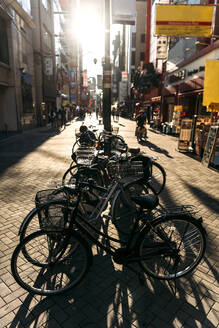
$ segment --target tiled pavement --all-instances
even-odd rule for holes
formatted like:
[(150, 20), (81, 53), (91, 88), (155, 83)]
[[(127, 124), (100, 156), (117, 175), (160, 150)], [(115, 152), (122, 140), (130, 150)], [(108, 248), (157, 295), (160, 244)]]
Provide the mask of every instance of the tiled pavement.
[[(192, 274), (178, 281), (176, 297), (173, 295), (171, 287), (167, 283), (158, 281), (147, 277), (144, 286), (140, 285), (136, 275), (127, 270), (115, 265), (112, 259), (95, 251), (93, 264), (83, 282), (73, 290), (64, 295), (49, 298), (31, 295), (17, 285), (10, 272), (10, 258), (13, 250), (18, 241), (18, 228), (24, 217), (34, 207), (34, 198), (36, 191), (50, 187), (53, 181), (59, 181), (70, 162), (71, 149), (74, 138), (74, 128), (79, 126), (79, 121), (67, 126), (65, 130), (59, 134), (54, 134), (48, 128), (39, 129), (0, 142), (0, 328), (11, 327), (45, 327), (54, 328), (58, 327), (71, 328), (77, 327), (88, 328), (96, 327), (159, 328), (182, 328), (208, 328), (219, 327), (219, 287), (217, 277), (219, 244), (218, 235), (219, 228), (217, 223), (219, 210), (219, 173), (203, 166), (200, 162), (187, 155), (176, 151), (177, 142), (174, 137), (149, 131), (147, 144), (140, 146), (150, 155), (158, 156), (161, 164), (165, 167), (167, 174), (167, 185), (161, 196), (161, 202), (165, 204), (177, 205), (182, 204), (193, 204), (199, 206), (208, 235), (208, 242), (206, 254), (204, 260)], [(119, 119), (120, 134), (124, 136), (130, 146), (137, 146), (137, 142), (134, 136), (135, 123), (129, 120)]]

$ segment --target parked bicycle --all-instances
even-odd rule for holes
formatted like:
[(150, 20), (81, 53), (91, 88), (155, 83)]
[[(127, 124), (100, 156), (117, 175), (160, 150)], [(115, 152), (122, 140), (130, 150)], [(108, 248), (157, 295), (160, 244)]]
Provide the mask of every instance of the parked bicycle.
[[(127, 240), (122, 240), (119, 234), (114, 238), (97, 228), (100, 222), (105, 223), (101, 217), (111, 198), (115, 193), (117, 189), (122, 187), (121, 170), (117, 165), (116, 179), (108, 189), (96, 185), (93, 181), (81, 182), (73, 186), (64, 187), (60, 190), (55, 191), (55, 195), (62, 191), (69, 196), (64, 200), (52, 201), (42, 205), (42, 214), (39, 218), (41, 223), (41, 229), (26, 237), (14, 250), (11, 261), (11, 269), (16, 282), (29, 292), (41, 295), (51, 295), (60, 294), (76, 286), (84, 277), (92, 263), (92, 253), (91, 244), (95, 244), (113, 258), (114, 262), (121, 264), (140, 274), (131, 264), (136, 263), (140, 265), (142, 271), (155, 278), (169, 280), (179, 278), (194, 270), (201, 260), (204, 254), (206, 245), (205, 231), (202, 225), (202, 218), (196, 219), (194, 215), (195, 211), (194, 206), (184, 206), (170, 210), (159, 207), (159, 200), (157, 195), (150, 195), (130, 197), (127, 201), (135, 210), (132, 227)], [(97, 205), (89, 216), (85, 217), (83, 211), (83, 199), (89, 199), (90, 192), (97, 190)], [(103, 197), (99, 197), (99, 193), (103, 193)], [(111, 169), (116, 169), (115, 164)]]

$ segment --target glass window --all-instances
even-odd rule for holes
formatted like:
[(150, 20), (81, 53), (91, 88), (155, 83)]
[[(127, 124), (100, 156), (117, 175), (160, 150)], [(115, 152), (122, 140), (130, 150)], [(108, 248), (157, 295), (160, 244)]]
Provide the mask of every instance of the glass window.
[(42, 3), (45, 9), (48, 10), (48, 0), (42, 0)]
[(48, 48), (52, 50), (52, 39), (50, 34), (44, 27), (43, 29), (43, 39), (45, 44)]
[(136, 33), (132, 33), (132, 48), (135, 48), (136, 46)]
[(144, 61), (145, 59), (145, 53), (144, 52), (140, 52), (140, 61)]
[(9, 65), (9, 56), (8, 45), (7, 28), (5, 20), (3, 20), (0, 16), (0, 38), (1, 42), (0, 49), (0, 62), (2, 62)]
[(31, 15), (31, 9), (30, 0), (18, 0), (19, 3), (26, 12), (30, 15)]
[(145, 41), (145, 34), (141, 34), (141, 42), (144, 43)]
[(135, 61), (136, 59), (135, 56), (136, 58), (135, 54), (136, 55), (135, 51), (132, 51), (131, 60), (131, 65), (134, 66), (135, 65)]

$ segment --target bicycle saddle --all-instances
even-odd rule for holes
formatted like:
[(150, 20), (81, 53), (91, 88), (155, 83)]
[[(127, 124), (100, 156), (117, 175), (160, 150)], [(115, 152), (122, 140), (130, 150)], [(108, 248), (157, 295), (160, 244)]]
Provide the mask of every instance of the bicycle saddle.
[(140, 153), (140, 148), (129, 148), (128, 150), (131, 154), (132, 155), (136, 155)]
[(155, 195), (147, 194), (149, 195), (139, 196), (132, 196), (131, 199), (133, 201), (138, 205), (139, 205), (143, 208), (147, 209), (152, 210), (158, 206), (159, 202), (159, 198)]

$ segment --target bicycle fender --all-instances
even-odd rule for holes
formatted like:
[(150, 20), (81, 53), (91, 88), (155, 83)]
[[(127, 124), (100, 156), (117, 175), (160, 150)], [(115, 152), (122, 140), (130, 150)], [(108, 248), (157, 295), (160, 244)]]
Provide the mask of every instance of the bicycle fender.
[(37, 209), (35, 208), (31, 210), (24, 219), (20, 226), (18, 234), (19, 235), (21, 234), (28, 221), (30, 220), (31, 216), (37, 212)]

